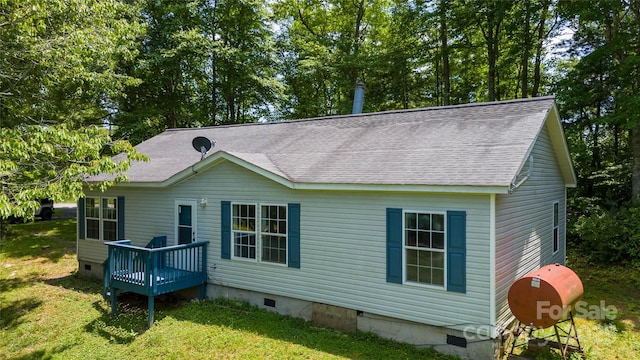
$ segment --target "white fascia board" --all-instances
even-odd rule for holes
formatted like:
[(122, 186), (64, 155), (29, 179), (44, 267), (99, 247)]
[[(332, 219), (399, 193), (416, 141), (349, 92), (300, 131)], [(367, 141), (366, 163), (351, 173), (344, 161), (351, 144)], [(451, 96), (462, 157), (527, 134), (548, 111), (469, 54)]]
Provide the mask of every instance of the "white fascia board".
[(550, 134), (551, 139), (559, 164), (562, 173), (565, 180), (566, 187), (576, 188), (577, 184), (577, 178), (573, 164), (564, 132), (558, 109), (554, 102), (550, 113), (545, 122), (545, 125), (551, 129)]
[(298, 190), (338, 191), (371, 191), (394, 192), (410, 192), (433, 193), (456, 193), (479, 194), (507, 194), (509, 186), (467, 186), (445, 185), (425, 185), (403, 184), (364, 184), (322, 183), (294, 183), (292, 188)]
[[(367, 191), (390, 192), (438, 193), (487, 194), (508, 194), (509, 186), (448, 186), (385, 184), (342, 184), (320, 183), (295, 183), (288, 181), (286, 182), (277, 182), (293, 190), (322, 191)], [(148, 188), (160, 188), (167, 187), (178, 182), (169, 184), (157, 182), (139, 182), (137, 183), (118, 183), (115, 187)]]

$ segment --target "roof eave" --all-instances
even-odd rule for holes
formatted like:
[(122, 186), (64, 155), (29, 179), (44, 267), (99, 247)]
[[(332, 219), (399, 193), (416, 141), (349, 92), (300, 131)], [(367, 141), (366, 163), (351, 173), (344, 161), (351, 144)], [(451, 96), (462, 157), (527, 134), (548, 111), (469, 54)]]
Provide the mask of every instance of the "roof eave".
[[(509, 190), (509, 186), (469, 186), (447, 185), (428, 185), (406, 184), (372, 184), (344, 183), (300, 183), (288, 182), (288, 188), (295, 190), (316, 191), (365, 191), (388, 192), (438, 193), (478, 194), (508, 194)], [(168, 187), (176, 183), (160, 182), (124, 182), (114, 185), (114, 187), (139, 188), (163, 188)], [(279, 183), (284, 185), (284, 181)]]
[(567, 143), (558, 109), (554, 101), (554, 103), (545, 124), (550, 127), (550, 131), (551, 141), (554, 147), (561, 172), (565, 181), (565, 186), (573, 188), (577, 187), (577, 178)]
[(358, 183), (330, 183), (296, 182), (246, 161), (224, 151), (220, 151), (212, 155), (163, 181), (155, 182), (150, 181), (132, 182), (124, 182), (113, 185), (118, 187), (143, 188), (163, 188), (172, 186), (182, 182), (224, 161), (228, 161), (282, 185), (290, 189), (299, 190), (328, 191), (356, 191), (411, 192), (485, 194), (507, 194), (509, 190), (509, 185), (438, 185), (416, 184), (380, 184)]
[[(548, 128), (551, 141), (554, 152), (558, 161), (558, 165), (565, 183), (565, 187), (574, 188), (577, 186), (577, 179), (570, 154), (569, 149), (564, 132), (557, 107), (554, 101), (548, 112), (537, 134), (535, 139), (539, 137), (544, 128)], [(530, 157), (536, 140), (531, 143), (519, 167), (512, 180), (512, 189), (515, 186), (517, 177), (521, 174), (526, 162)]]

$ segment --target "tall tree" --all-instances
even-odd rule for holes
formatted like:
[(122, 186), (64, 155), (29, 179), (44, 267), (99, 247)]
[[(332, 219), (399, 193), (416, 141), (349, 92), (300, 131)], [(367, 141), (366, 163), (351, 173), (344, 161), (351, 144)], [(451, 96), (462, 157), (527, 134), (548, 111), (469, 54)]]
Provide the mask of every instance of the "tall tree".
[(168, 0), (156, 1), (149, 0), (144, 3), (140, 16), (147, 24), (147, 32), (140, 42), (140, 57), (123, 67), (131, 75), (141, 79), (142, 83), (129, 86), (119, 105), (119, 111), (114, 120), (119, 135), (126, 136), (136, 143), (152, 136), (168, 128), (226, 124), (249, 122), (269, 118), (271, 106), (276, 106), (283, 92), (283, 86), (277, 78), (272, 35), (264, 3), (256, 0), (198, 0), (188, 1)]
[[(120, 60), (132, 57), (134, 53), (133, 41), (142, 28), (135, 20), (135, 9), (129, 4), (115, 0), (95, 1), (66, 0), (62, 1), (0, 0), (0, 112), (0, 219), (13, 215), (31, 218), (39, 205), (38, 198), (51, 198), (56, 201), (80, 197), (86, 174), (114, 173), (113, 181), (123, 180), (121, 173), (128, 168), (129, 161), (142, 159), (128, 142), (112, 140), (103, 124), (113, 110), (110, 106), (123, 88), (136, 80), (118, 73), (117, 66)], [(125, 156), (114, 162), (109, 155), (123, 151)], [(113, 182), (109, 181), (99, 185), (106, 186)]]
[(486, 55), (488, 67), (487, 75), (488, 101), (501, 100), (501, 93), (497, 91), (499, 82), (498, 64), (501, 52), (500, 48), (500, 44), (504, 29), (504, 22), (515, 3), (507, 1), (501, 1), (487, 0), (485, 1), (469, 1), (464, 4), (466, 9), (465, 17), (473, 20), (480, 31), (481, 31), (486, 49)]
[(448, 4), (448, 0), (440, 0), (438, 8), (439, 23), (440, 29), (440, 45), (442, 62), (443, 92), (443, 105), (449, 105), (450, 103), (451, 84), (450, 79), (450, 72), (449, 45), (447, 24), (449, 16), (447, 16)]
[[(363, 80), (368, 83), (369, 76), (377, 71), (373, 66), (380, 54), (377, 49), (382, 43), (381, 38), (386, 32), (388, 14), (384, 2), (377, 0), (342, 0), (326, 1), (312, 0), (306, 1), (282, 0), (275, 7), (281, 29), (279, 42), (286, 51), (281, 51), (284, 79), (290, 89), (288, 111), (290, 117), (302, 117), (332, 114), (343, 114), (351, 111), (355, 80)], [(368, 92), (365, 108), (377, 102), (371, 102)]]
[[(587, 169), (584, 178), (584, 195), (605, 199), (610, 198), (611, 179), (609, 175), (614, 171), (624, 170), (615, 180), (624, 179), (624, 173), (631, 174), (631, 195), (620, 191), (616, 197), (610, 200), (617, 204), (627, 200), (640, 204), (640, 119), (634, 109), (640, 102), (640, 96), (636, 94), (640, 84), (637, 75), (640, 71), (639, 58), (640, 22), (637, 15), (637, 5), (632, 2), (602, 0), (584, 6), (568, 1), (559, 2), (561, 14), (574, 25), (572, 53), (577, 57), (576, 63), (561, 82), (559, 94), (568, 118), (575, 124), (577, 133), (582, 135), (589, 153), (585, 163), (577, 167)], [(624, 156), (628, 148), (630, 156)], [(600, 179), (609, 178), (606, 182)]]
[(223, 101), (221, 123), (244, 123), (270, 118), (270, 107), (278, 102), (283, 93), (284, 89), (281, 83), (276, 77), (276, 67), (273, 35), (268, 23), (266, 4), (258, 0), (218, 0), (215, 9), (217, 27), (214, 34), (215, 45), (212, 49), (216, 59), (216, 77), (212, 79), (217, 85)]

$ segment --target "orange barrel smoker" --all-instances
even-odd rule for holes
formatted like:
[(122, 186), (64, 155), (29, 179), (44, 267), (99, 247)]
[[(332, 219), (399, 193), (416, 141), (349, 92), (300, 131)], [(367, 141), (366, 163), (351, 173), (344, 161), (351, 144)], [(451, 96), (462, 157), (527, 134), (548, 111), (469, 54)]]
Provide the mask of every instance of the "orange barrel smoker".
[(553, 326), (575, 307), (576, 303), (581, 300), (584, 291), (582, 281), (571, 269), (559, 264), (551, 264), (536, 270), (515, 281), (511, 286), (508, 293), (508, 303), (511, 311), (518, 320), (525, 325), (540, 328), (545, 328)]

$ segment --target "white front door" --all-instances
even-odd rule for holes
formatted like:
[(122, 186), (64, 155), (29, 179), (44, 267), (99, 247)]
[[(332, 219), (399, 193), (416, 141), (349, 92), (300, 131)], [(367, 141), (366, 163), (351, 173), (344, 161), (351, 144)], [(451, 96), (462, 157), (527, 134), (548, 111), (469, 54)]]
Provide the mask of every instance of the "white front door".
[(191, 243), (196, 241), (196, 232), (197, 204), (195, 200), (176, 200), (175, 225), (176, 223), (175, 238), (174, 245)]

